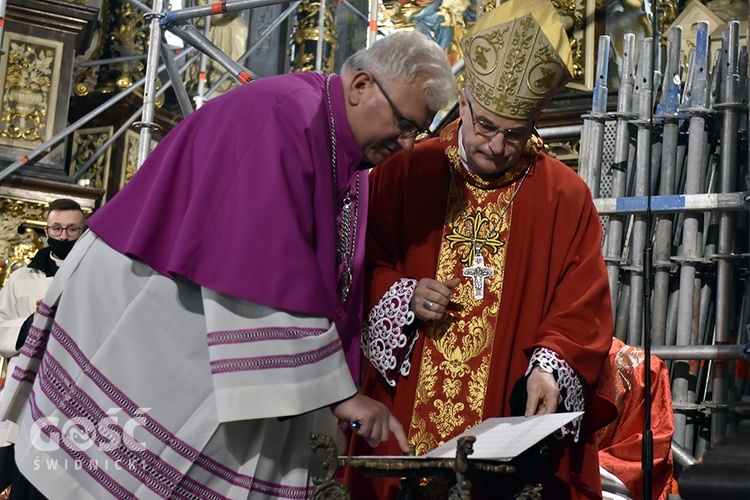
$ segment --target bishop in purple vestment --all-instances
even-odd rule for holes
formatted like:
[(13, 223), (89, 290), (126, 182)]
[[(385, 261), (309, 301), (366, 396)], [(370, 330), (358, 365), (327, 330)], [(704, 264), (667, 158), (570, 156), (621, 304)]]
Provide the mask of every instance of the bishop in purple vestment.
[(383, 405), (357, 392), (364, 239), (368, 189), (366, 170), (398, 150), (411, 150), (416, 137), (455, 94), (455, 84), (442, 49), (426, 37), (412, 33), (386, 37), (348, 59), (340, 77), (312, 73), (283, 75), (249, 83), (208, 102), (166, 136), (126, 187), (90, 219), (90, 228), (67, 259), (41, 305), (2, 403), (1, 416), (21, 424), (15, 451), (19, 470), (43, 496), (66, 498), (306, 498), (311, 494), (309, 433), (335, 428), (336, 418), (359, 425), (359, 433), (373, 445), (393, 437), (406, 449), (404, 430)]

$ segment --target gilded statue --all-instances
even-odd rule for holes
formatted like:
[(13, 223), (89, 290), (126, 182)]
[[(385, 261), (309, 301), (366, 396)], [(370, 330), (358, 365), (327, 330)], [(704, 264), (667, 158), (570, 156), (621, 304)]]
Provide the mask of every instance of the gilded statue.
[(414, 0), (406, 2), (395, 0), (384, 1), (380, 13), (380, 24), (385, 30), (392, 31), (404, 29), (412, 29), (423, 33), (434, 39), (444, 50), (452, 64), (463, 58), (459, 43), (472, 23), (476, 20), (476, 0)]

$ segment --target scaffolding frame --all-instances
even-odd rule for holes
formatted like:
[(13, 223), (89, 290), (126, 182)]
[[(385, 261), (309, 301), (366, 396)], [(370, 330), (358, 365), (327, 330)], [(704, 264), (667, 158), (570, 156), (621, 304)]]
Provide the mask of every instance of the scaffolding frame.
[[(136, 114), (140, 114), (140, 121), (132, 115), (125, 123), (70, 179), (78, 181), (113, 144), (120, 137), (131, 127), (139, 130), (138, 168), (150, 153), (153, 133), (160, 127), (154, 122), (156, 99), (169, 88), (173, 88), (184, 118), (194, 111), (181, 76), (200, 56), (199, 91), (195, 99), (197, 109), (211, 96), (226, 79), (231, 77), (241, 85), (259, 77), (241, 63), (258, 50), (264, 41), (295, 13), (303, 0), (294, 0), (259, 36), (236, 62), (207, 38), (211, 16), (248, 10), (255, 8), (288, 3), (284, 0), (230, 0), (168, 11), (168, 0), (153, 0), (153, 8), (136, 0), (126, 0), (141, 12), (149, 25), (149, 41), (147, 54), (103, 59), (78, 64), (74, 67), (96, 66), (145, 59), (146, 72), (144, 76), (50, 138), (0, 171), (0, 181), (31, 162), (45, 156), (51, 149), (66, 139), (77, 130), (143, 86), (143, 104)], [(363, 14), (348, 1), (344, 0), (342, 4), (354, 13), (355, 17), (367, 24), (370, 41), (378, 34), (376, 8), (368, 15)], [(210, 89), (205, 88), (206, 69), (208, 57), (218, 62), (226, 71)], [(177, 53), (163, 41), (163, 34), (167, 31), (183, 40), (189, 47)], [(316, 70), (320, 70), (324, 42), (323, 37), (318, 37), (317, 46)], [(0, 0), (0, 45), (2, 38), (6, 0)], [(197, 49), (202, 55), (193, 57), (182, 68), (176, 63)], [(169, 80), (157, 91), (157, 76), (166, 70)], [(319, 30), (321, 30), (327, 3), (334, 0), (321, 0)], [(201, 18), (206, 20), (206, 26), (203, 34), (190, 21)], [(372, 0), (376, 7), (379, 0)]]
[[(683, 467), (701, 458), (708, 447), (733, 429), (732, 414), (740, 418), (750, 404), (747, 368), (750, 354), (750, 241), (734, 241), (735, 234), (745, 234), (750, 206), (750, 158), (740, 145), (750, 143), (748, 109), (750, 80), (747, 46), (740, 46), (738, 21), (729, 21), (713, 66), (710, 62), (708, 22), (697, 22), (697, 37), (683, 81), (681, 74), (680, 53), (681, 29), (671, 28), (667, 48), (668, 54), (660, 101), (654, 101), (651, 83), (661, 79), (660, 69), (650, 66), (653, 40), (644, 40), (634, 86), (626, 86), (633, 96), (625, 95), (621, 85), (616, 113), (606, 113), (594, 102), (584, 124), (581, 148), (586, 163), (579, 173), (596, 194), (605, 170), (612, 176), (612, 198), (595, 197), (594, 202), (600, 216), (607, 218), (603, 248), (609, 273), (617, 337), (637, 346), (649, 336), (650, 352), (670, 364), (675, 428), (672, 453)], [(614, 157), (611, 164), (604, 161), (599, 135), (592, 127), (600, 121), (616, 121)], [(640, 260), (647, 240), (655, 249), (655, 263)], [(654, 267), (657, 271), (653, 289), (639, 277)], [(710, 438), (699, 435), (695, 416), (704, 417)], [(659, 326), (646, 312), (651, 307), (660, 314)], [(638, 138), (632, 138), (628, 128), (638, 130)], [(624, 46), (631, 46), (629, 35), (625, 35)], [(659, 134), (662, 142), (651, 142)]]

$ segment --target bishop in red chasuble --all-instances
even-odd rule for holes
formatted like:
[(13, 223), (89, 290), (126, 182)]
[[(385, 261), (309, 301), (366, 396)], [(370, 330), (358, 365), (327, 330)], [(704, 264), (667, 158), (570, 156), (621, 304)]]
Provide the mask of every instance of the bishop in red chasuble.
[[(371, 174), (371, 207), (368, 240), (369, 283), (366, 307), (370, 311), (364, 335), (368, 359), (361, 391), (386, 404), (407, 430), (410, 441), (420, 456), (489, 417), (511, 416), (510, 397), (514, 384), (526, 374), (533, 353), (556, 366), (560, 362), (544, 350), (558, 354), (570, 368), (560, 371), (560, 378), (580, 379), (580, 393), (565, 395), (580, 405), (566, 409), (586, 411), (575, 443), (575, 429), (564, 438), (571, 441), (554, 475), (544, 485), (544, 498), (599, 498), (600, 489), (595, 431), (615, 415), (611, 400), (612, 380), (606, 360), (613, 331), (607, 276), (601, 253), (601, 224), (586, 186), (573, 170), (544, 153), (533, 139), (523, 160), (498, 181), (487, 182), (460, 167), (457, 122), (443, 130), (440, 137), (417, 146), (411, 155), (399, 154)], [(445, 316), (437, 321), (418, 321), (410, 310), (410, 300), (417, 282), (426, 276), (441, 281), (461, 277)], [(475, 256), (460, 207), (465, 206), (470, 223), (487, 242), (482, 249), (485, 263), (495, 274), (484, 279), (484, 298), (474, 299), (472, 279), (461, 276)], [(349, 484), (354, 498), (395, 498), (396, 482), (372, 478)], [(399, 455), (398, 448), (386, 442), (374, 451), (384, 455)], [(352, 453), (363, 454), (372, 452), (355, 439)], [(506, 211), (516, 189), (516, 197)]]
[[(552, 455), (538, 474), (543, 498), (601, 498), (596, 431), (614, 418), (613, 387), (608, 358), (613, 326), (607, 274), (601, 251), (602, 229), (589, 189), (573, 170), (548, 155), (532, 127), (544, 101), (565, 83), (565, 55), (559, 42), (567, 41), (561, 27), (551, 35), (545, 28), (551, 7), (546, 0), (509, 1), (481, 19), (464, 40), (468, 85), (460, 94), (460, 120), (443, 129), (439, 136), (417, 145), (410, 154), (396, 154), (370, 175), (370, 206), (367, 241), (366, 322), (363, 331), (363, 351), (367, 360), (361, 391), (386, 404), (404, 426), (418, 456), (423, 454), (490, 417), (583, 410), (584, 416), (559, 432), (561, 455)], [(397, 498), (399, 478), (364, 477), (358, 470), (347, 470), (345, 481), (355, 499)], [(422, 483), (421, 494), (426, 498), (447, 498), (445, 489), (430, 481)], [(555, 388), (540, 391), (554, 396), (553, 402), (541, 397), (532, 381), (539, 371)], [(354, 435), (349, 453), (368, 454), (373, 451)], [(383, 443), (374, 452), (383, 455), (400, 455), (394, 443)], [(503, 491), (478, 487), (476, 497), (502, 498)]]

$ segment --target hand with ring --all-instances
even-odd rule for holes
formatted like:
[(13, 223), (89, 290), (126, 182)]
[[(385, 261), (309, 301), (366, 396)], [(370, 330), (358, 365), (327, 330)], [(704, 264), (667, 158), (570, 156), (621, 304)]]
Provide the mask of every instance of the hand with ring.
[(442, 318), (445, 313), (447, 307), (453, 297), (453, 290), (460, 283), (461, 279), (455, 278), (441, 282), (433, 279), (425, 278), (420, 280), (415, 289), (410, 304), (411, 309), (417, 318), (423, 321), (438, 319)]

